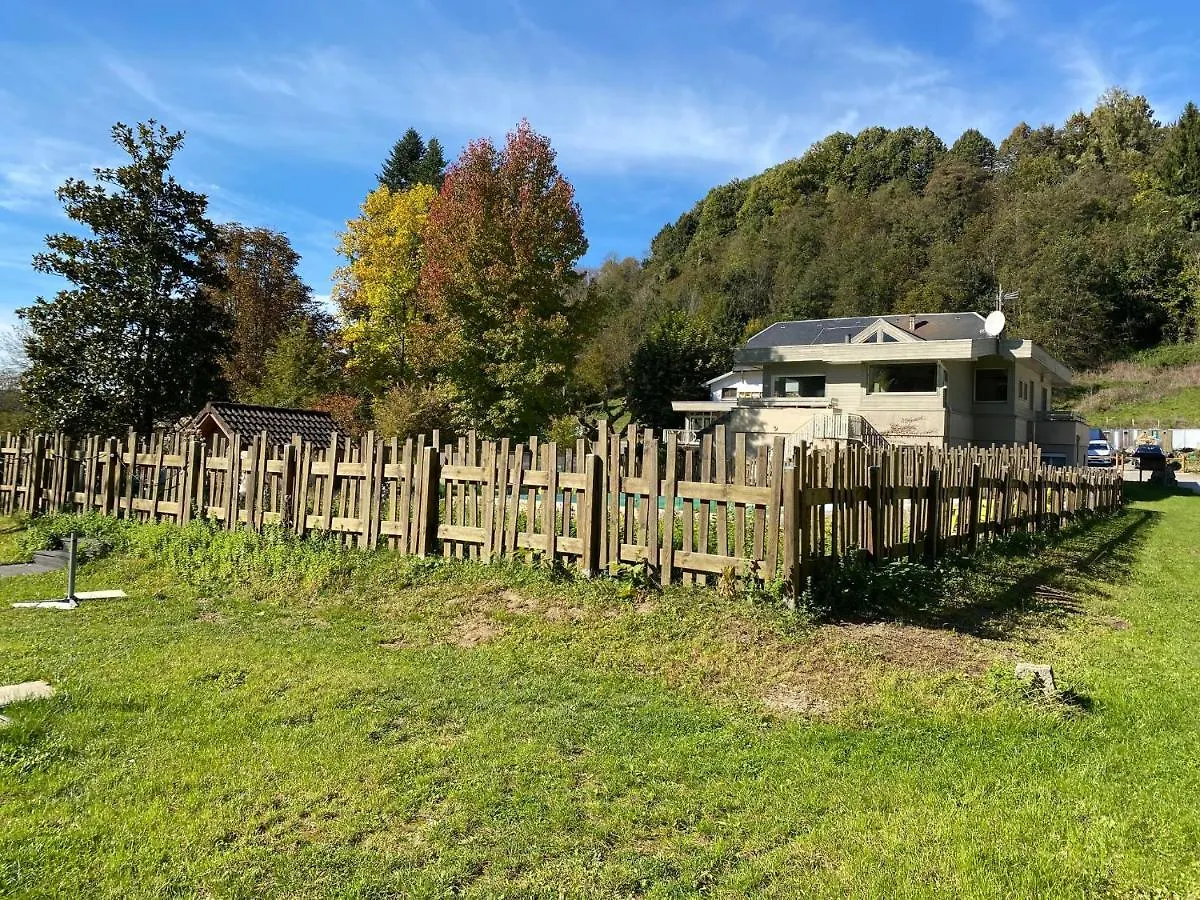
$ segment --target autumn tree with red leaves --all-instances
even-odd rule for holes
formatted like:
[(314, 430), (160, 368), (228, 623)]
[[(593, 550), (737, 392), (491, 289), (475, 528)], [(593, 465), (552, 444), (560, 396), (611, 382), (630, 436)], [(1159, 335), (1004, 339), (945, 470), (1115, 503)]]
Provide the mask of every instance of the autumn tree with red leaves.
[(487, 139), (471, 142), (447, 172), (441, 193), (429, 207), (419, 291), (439, 333), (438, 377), (450, 394), (458, 424), (492, 435), (528, 434), (540, 430), (549, 418), (566, 410), (569, 368), (578, 350), (587, 321), (586, 292), (569, 290), (582, 276), (573, 268), (588, 247), (573, 189), (558, 170), (549, 140), (522, 121), (499, 150)]

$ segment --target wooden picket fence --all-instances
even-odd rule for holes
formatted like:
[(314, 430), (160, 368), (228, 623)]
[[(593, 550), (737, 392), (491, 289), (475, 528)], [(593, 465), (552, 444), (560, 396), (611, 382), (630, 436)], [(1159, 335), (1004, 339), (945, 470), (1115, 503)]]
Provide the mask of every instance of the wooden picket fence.
[(598, 439), (563, 447), (542, 441), (481, 440), (472, 434), (442, 446), (437, 434), (400, 441), (370, 433), (356, 441), (270, 443), (265, 434), (208, 443), (166, 432), (117, 438), (8, 434), (0, 448), (0, 513), (95, 512), (131, 520), (184, 522), (202, 516), (226, 528), (276, 526), (302, 533), (322, 533), (363, 549), (384, 546), (409, 554), (494, 560), (506, 558), (552, 561), (597, 574), (624, 565), (645, 566), (658, 580), (697, 583), (729, 572), (766, 581), (783, 579), (793, 599), (824, 562), (860, 552), (876, 562), (898, 559), (934, 560), (952, 548), (968, 549), (1006, 533), (1058, 526), (1080, 514), (1114, 511), (1123, 503), (1120, 472), (1047, 467), (1033, 446), (994, 448), (896, 447), (873, 449), (851, 444), (799, 445), (789, 454), (782, 439), (749, 455), (743, 435), (734, 435), (732, 455), (721, 427), (690, 449), (677, 446), (675, 435), (635, 429), (616, 434), (601, 422)]

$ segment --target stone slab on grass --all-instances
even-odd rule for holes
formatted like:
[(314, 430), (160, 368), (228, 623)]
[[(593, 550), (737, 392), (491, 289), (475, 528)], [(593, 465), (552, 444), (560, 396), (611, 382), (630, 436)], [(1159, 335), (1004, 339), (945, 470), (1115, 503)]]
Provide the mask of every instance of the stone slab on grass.
[(31, 700), (48, 699), (54, 697), (55, 689), (45, 681), (32, 681), (12, 685), (0, 686), (0, 707), (13, 703)]
[(1050, 665), (1026, 663), (1022, 662), (1015, 665), (1015, 676), (1019, 679), (1029, 682), (1034, 688), (1040, 688), (1047, 698), (1056, 698), (1058, 693), (1053, 670)]

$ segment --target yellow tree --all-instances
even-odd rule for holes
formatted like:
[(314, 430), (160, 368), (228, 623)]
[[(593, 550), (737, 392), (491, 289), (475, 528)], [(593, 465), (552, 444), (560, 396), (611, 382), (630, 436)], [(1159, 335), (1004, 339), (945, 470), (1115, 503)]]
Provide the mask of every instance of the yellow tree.
[(377, 396), (390, 385), (408, 382), (414, 373), (419, 374), (421, 360), (430, 358), (423, 339), (428, 329), (420, 308), (417, 289), (422, 259), (422, 236), (430, 205), (437, 189), (422, 183), (398, 192), (383, 185), (366, 196), (360, 216), (348, 222), (339, 244), (339, 251), (349, 262), (335, 273), (334, 297), (340, 307), (346, 323), (342, 337), (350, 353), (346, 371), (358, 388)]

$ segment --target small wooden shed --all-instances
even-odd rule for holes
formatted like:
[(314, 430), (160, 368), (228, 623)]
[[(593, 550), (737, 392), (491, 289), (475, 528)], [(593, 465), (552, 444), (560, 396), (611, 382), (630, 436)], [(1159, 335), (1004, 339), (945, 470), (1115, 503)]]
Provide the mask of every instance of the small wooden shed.
[(272, 444), (279, 445), (290, 443), (295, 436), (319, 446), (328, 446), (333, 432), (345, 437), (333, 418), (328, 412), (313, 410), (254, 405), (228, 402), (209, 402), (192, 420), (187, 430), (212, 446), (220, 436), (222, 443), (229, 441), (234, 434), (238, 434), (243, 449), (253, 437), (264, 432)]

